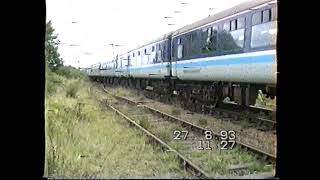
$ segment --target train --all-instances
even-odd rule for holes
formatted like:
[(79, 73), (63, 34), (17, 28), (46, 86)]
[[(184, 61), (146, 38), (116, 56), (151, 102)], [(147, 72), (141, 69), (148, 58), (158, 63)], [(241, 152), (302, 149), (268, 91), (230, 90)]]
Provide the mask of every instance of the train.
[(93, 65), (83, 70), (89, 77), (107, 84), (116, 84), (148, 91), (151, 91), (159, 97), (168, 97), (177, 96), (184, 101), (186, 106), (191, 106), (196, 109), (209, 110), (218, 106), (227, 98), (231, 102), (241, 106), (254, 106), (259, 90), (271, 98), (276, 97), (277, 71), (276, 43), (277, 39), (277, 0), (251, 0), (240, 4), (161, 36), (138, 47), (118, 55), (107, 62)]

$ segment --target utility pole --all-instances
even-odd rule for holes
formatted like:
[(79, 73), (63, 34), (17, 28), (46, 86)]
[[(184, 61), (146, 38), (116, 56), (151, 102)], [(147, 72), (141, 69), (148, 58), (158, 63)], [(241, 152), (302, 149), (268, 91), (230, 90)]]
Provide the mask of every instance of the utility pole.
[(114, 46), (119, 47), (117, 46), (122, 46), (124, 45), (120, 45), (112, 43), (110, 44), (108, 44), (112, 46), (113, 58), (114, 56)]

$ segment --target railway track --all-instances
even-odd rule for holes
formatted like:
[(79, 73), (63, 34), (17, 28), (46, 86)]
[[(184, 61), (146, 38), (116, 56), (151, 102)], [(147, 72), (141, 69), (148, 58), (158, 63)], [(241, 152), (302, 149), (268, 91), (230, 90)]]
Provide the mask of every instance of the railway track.
[[(166, 143), (160, 139), (152, 133), (140, 125), (129, 117), (113, 106), (105, 101), (101, 100), (99, 101), (102, 103), (104, 103), (111, 109), (119, 115), (121, 116), (131, 124), (133, 125), (142, 131), (149, 137), (152, 139), (167, 151), (170, 152), (174, 153), (181, 163), (186, 170), (191, 170), (196, 177), (204, 179), (211, 177), (198, 166), (196, 165), (183, 155)], [(88, 90), (90, 94), (93, 91), (91, 90), (92, 86), (90, 86)]]
[[(179, 97), (175, 96), (166, 97), (166, 95), (158, 95), (153, 93), (152, 91), (146, 90), (143, 94), (148, 98), (156, 100), (163, 103), (172, 104), (166, 100), (174, 98), (176, 102), (180, 102), (181, 107), (194, 113), (206, 114), (221, 119), (226, 119), (230, 122), (237, 123), (244, 119), (247, 123), (249, 127), (254, 127), (258, 130), (263, 131), (275, 131), (277, 122), (276, 121), (276, 111), (271, 109), (253, 106), (240, 106), (236, 103), (227, 101), (223, 103), (219, 103), (219, 107), (212, 107), (205, 105), (201, 105), (201, 109), (199, 104), (197, 105), (193, 103), (186, 103), (187, 101), (183, 97)], [(131, 89), (134, 90), (136, 89)]]
[[(111, 93), (104, 88), (103, 89), (106, 93), (110, 94), (114, 97), (121, 100), (128, 102), (129, 104), (136, 105), (143, 108), (148, 110), (153, 113), (158, 114), (162, 116), (165, 116), (168, 120), (175, 121), (179, 122), (187, 126), (191, 127), (191, 128), (200, 132), (203, 133), (208, 130), (212, 131), (212, 132), (216, 137), (220, 139), (221, 137), (221, 135), (209, 129), (204, 128), (197, 125), (189, 122), (185, 120), (179, 118), (151, 107), (141, 104), (144, 102), (136, 102), (124, 97), (118, 96)], [(237, 141), (236, 140), (236, 144), (240, 145), (242, 147), (266, 157), (265, 159), (269, 158), (271, 161), (275, 162), (276, 158), (276, 155), (266, 152), (248, 144)]]
[[(152, 126), (158, 128), (158, 126), (165, 127), (169, 127), (172, 122), (180, 124), (189, 134), (188, 136), (188, 140), (185, 140), (178, 143), (180, 147), (181, 146), (187, 147), (189, 145), (195, 144), (194, 142), (198, 142), (205, 141), (203, 133), (207, 132), (211, 132), (214, 138), (217, 142), (221, 142), (223, 138), (219, 133), (213, 131), (199, 126), (173, 116), (164, 112), (162, 112), (156, 109), (143, 104), (143, 102), (136, 102), (128, 99), (124, 97), (114, 95), (109, 92), (103, 87), (103, 91), (120, 101), (128, 103), (131, 107), (129, 109), (135, 108), (144, 109), (143, 113), (144, 112), (148, 112), (159, 118), (155, 120), (150, 120)], [(198, 162), (208, 157), (201, 155), (198, 157), (192, 157), (192, 153), (184, 152), (184, 154), (188, 154), (188, 156), (183, 155), (168, 144), (156, 136), (157, 133), (153, 133), (144, 128), (135, 121), (133, 117), (140, 117), (142, 113), (136, 114), (129, 113), (128, 109), (126, 114), (119, 110), (122, 105), (117, 105), (120, 107), (116, 107), (117, 103), (112, 105), (106, 102), (110, 108), (130, 122), (147, 134), (148, 136), (153, 138), (157, 143), (162, 145), (166, 150), (174, 152), (181, 161), (186, 169), (191, 169), (195, 172), (198, 177), (204, 178), (209, 177), (213, 178), (212, 174), (208, 173), (208, 168), (206, 169), (205, 165), (197, 165), (197, 163), (193, 163), (190, 159), (198, 159)], [(247, 144), (242, 143), (238, 141), (235, 141), (234, 145), (242, 149), (244, 148), (249, 151), (259, 155), (263, 157), (263, 161), (275, 162), (276, 156), (263, 151), (251, 146)], [(231, 167), (225, 168), (230, 170), (230, 171), (238, 169), (246, 169), (251, 165), (244, 165), (242, 166)], [(199, 153), (192, 152), (197, 155), (199, 156)], [(195, 151), (195, 146), (194, 148), (190, 151)], [(273, 177), (270, 173), (268, 177)], [(205, 154), (208, 152), (201, 152)], [(214, 144), (218, 146), (220, 145)]]
[[(166, 98), (160, 96), (155, 98), (151, 96), (152, 92), (138, 91), (133, 90), (135, 89), (130, 89), (129, 94), (129, 98), (137, 103), (147, 104), (152, 107), (159, 109), (164, 112), (175, 115), (178, 110), (178, 114), (174, 117), (179, 117), (183, 119), (187, 119), (188, 121), (205, 127), (217, 132), (221, 131), (221, 129), (226, 130), (232, 130), (236, 131), (238, 140), (245, 144), (251, 145), (255, 149), (261, 149), (265, 152), (269, 154), (276, 154), (277, 143), (276, 140), (276, 122), (259, 115), (254, 117), (263, 121), (255, 121), (252, 114), (248, 116), (248, 108), (252, 113), (257, 112), (272, 115), (275, 119), (275, 111), (268, 109), (253, 106), (249, 107), (243, 107), (231, 102), (232, 103), (225, 104), (220, 108), (215, 108), (214, 113), (210, 114), (202, 113), (198, 113), (181, 106), (174, 107), (177, 103), (176, 101), (172, 101), (168, 103), (167, 101), (163, 102)], [(111, 91), (118, 90), (111, 86)], [(228, 110), (228, 108), (232, 108), (235, 110)], [(174, 111), (169, 109), (173, 107)], [(119, 92), (122, 92), (121, 88)], [(145, 99), (146, 96), (149, 99)]]
[[(241, 112), (246, 111), (251, 113), (252, 114), (248, 114), (248, 118), (250, 118), (258, 120), (262, 122), (270, 123), (271, 125), (275, 126), (277, 122), (274, 120), (272, 119), (275, 119), (275, 111), (271, 109), (269, 109), (258, 107), (253, 106), (245, 107), (240, 106), (233, 103), (224, 103), (221, 108), (216, 108), (215, 111), (226, 112), (230, 114), (236, 115), (237, 117), (241, 116)], [(261, 117), (262, 116), (258, 114), (261, 113), (267, 116), (269, 116), (269, 119)]]
[[(206, 105), (202, 105), (200, 109), (193, 106), (199, 107), (201, 105), (186, 105), (186, 100), (182, 97), (176, 97), (180, 103), (184, 108), (197, 113), (213, 115), (218, 118), (228, 117), (230, 119), (231, 117), (233, 122), (237, 122), (243, 117), (254, 125), (255, 123), (258, 130), (264, 131), (275, 130), (277, 122), (275, 121), (276, 113), (274, 110), (260, 107), (253, 106), (245, 107), (232, 102), (219, 103), (219, 107), (211, 107)], [(146, 97), (153, 99), (156, 99), (164, 103), (168, 103), (165, 100), (169, 98), (161, 98), (157, 97), (149, 91), (146, 91)]]

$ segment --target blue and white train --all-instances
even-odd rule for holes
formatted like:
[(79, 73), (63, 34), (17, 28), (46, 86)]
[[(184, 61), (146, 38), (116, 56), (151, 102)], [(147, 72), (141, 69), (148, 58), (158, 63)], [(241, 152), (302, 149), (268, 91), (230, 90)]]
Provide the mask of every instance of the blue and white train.
[(277, 1), (271, 0), (253, 0), (241, 4), (169, 33), (132, 50), (118, 55), (111, 62), (93, 66), (87, 69), (87, 74), (92, 78), (101, 80), (107, 84), (118, 84), (152, 91), (160, 96), (171, 95), (178, 95), (187, 104), (193, 104), (195, 108), (207, 108), (214, 107), (227, 97), (238, 104), (247, 106), (254, 105), (258, 90), (262, 90), (266, 94), (272, 98), (276, 95), (277, 69), (276, 47), (277, 31)]

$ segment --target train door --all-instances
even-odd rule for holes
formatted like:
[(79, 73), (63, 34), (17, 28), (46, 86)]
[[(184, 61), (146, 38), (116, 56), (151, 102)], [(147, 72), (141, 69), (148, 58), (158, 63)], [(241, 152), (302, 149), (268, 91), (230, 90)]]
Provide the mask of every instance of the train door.
[(142, 65), (148, 64), (149, 62), (149, 56), (147, 52), (147, 48), (145, 47), (142, 51), (142, 56), (141, 54), (142, 60)]
[(165, 57), (167, 61), (166, 66), (167, 72), (167, 76), (172, 76), (172, 72), (171, 57), (171, 42), (170, 37), (168, 40), (167, 38), (165, 45), (166, 43), (165, 53), (166, 51), (165, 56)]
[(129, 61), (131, 61), (130, 58), (130, 53), (128, 53), (127, 56), (127, 68), (126, 69), (128, 77), (130, 73), (129, 71), (131, 69), (129, 67), (131, 62)]
[(181, 38), (175, 38), (177, 39), (172, 39), (171, 44), (171, 54), (172, 70), (172, 75), (173, 77), (177, 77), (178, 72), (177, 71), (177, 60), (182, 57), (183, 46), (181, 42)]
[(155, 45), (152, 45), (151, 50), (150, 56), (150, 60), (154, 65), (156, 62), (156, 56)]

